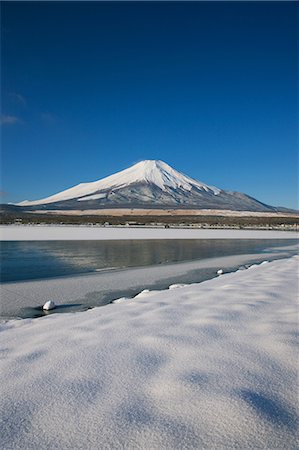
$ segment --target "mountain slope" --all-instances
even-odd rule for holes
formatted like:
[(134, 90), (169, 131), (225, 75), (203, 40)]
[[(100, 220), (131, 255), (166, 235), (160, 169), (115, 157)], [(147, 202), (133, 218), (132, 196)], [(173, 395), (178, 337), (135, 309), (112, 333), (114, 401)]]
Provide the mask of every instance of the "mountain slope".
[(122, 171), (97, 181), (89, 183), (83, 183), (49, 197), (34, 201), (24, 201), (17, 204), (28, 209), (42, 209), (51, 210), (56, 209), (60, 210), (67, 209), (95, 209), (120, 207), (125, 208), (173, 208), (224, 209), (258, 211), (275, 211), (274, 207), (264, 204), (253, 198), (242, 193), (225, 191), (218, 188), (193, 179), (177, 171), (162, 161), (150, 160), (144, 160)]
[(82, 183), (78, 185), (59, 193), (43, 199), (35, 201), (25, 201), (18, 204), (22, 206), (46, 204), (70, 199), (79, 198), (82, 200), (92, 200), (102, 198), (105, 196), (95, 192), (102, 192), (106, 193), (112, 190), (118, 190), (132, 185), (144, 183), (150, 185), (154, 185), (164, 191), (168, 188), (176, 189), (180, 188), (186, 191), (190, 191), (194, 187), (200, 190), (204, 190), (207, 192), (213, 192), (216, 196), (220, 191), (219, 189), (194, 180), (178, 172), (162, 161), (146, 160), (138, 163), (122, 171), (97, 181), (89, 183)]

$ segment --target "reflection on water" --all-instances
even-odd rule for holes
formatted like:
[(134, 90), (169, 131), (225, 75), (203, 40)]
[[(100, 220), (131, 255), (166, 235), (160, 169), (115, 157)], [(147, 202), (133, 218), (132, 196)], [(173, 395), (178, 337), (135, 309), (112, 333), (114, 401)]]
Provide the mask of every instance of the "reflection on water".
[(205, 240), (143, 240), (97, 241), (32, 241), (2, 242), (0, 255), (1, 263), (1, 282), (47, 278), (85, 273), (120, 268), (144, 266), (186, 261), (199, 260), (212, 257), (250, 253), (259, 253), (267, 249), (291, 245), (297, 241), (291, 240), (264, 240), (209, 239)]

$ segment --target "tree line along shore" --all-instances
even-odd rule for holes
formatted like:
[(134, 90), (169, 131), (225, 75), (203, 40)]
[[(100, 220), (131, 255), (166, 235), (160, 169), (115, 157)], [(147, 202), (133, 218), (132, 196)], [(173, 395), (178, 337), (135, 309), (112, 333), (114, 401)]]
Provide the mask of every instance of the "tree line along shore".
[(299, 220), (299, 216), (276, 215), (270, 216), (247, 216), (209, 215), (190, 215), (186, 210), (186, 215), (138, 215), (126, 214), (117, 216), (113, 215), (74, 215), (38, 213), (14, 211), (6, 211), (2, 209), (0, 212), (0, 223), (4, 225), (7, 224), (49, 224), (58, 225), (62, 224), (69, 225), (120, 226), (153, 226), (176, 227), (180, 226), (200, 228), (235, 228), (239, 229), (246, 228), (261, 229), (298, 230)]

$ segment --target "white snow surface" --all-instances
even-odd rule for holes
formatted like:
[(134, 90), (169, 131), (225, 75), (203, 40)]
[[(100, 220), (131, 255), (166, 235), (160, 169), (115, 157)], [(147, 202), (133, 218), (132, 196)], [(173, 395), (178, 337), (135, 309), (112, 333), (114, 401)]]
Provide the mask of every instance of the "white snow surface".
[(214, 195), (218, 195), (221, 191), (220, 189), (195, 180), (177, 171), (164, 162), (159, 160), (144, 160), (126, 169), (100, 180), (88, 183), (81, 183), (71, 188), (58, 193), (46, 198), (34, 201), (30, 201), (26, 200), (17, 204), (21, 206), (30, 206), (50, 203), (89, 196), (95, 194), (99, 191), (105, 191), (110, 192), (114, 190), (129, 186), (134, 183), (145, 182), (153, 184), (164, 190), (167, 186), (176, 189), (180, 188), (189, 192), (194, 187), (198, 189), (213, 193)]
[(49, 311), (50, 310), (54, 309), (56, 306), (54, 302), (50, 300), (46, 302), (43, 306), (43, 310)]
[(177, 228), (169, 228), (169, 229), (154, 227), (132, 227), (100, 227), (96, 226), (46, 225), (0, 225), (0, 241), (38, 240), (123, 240), (140, 239), (144, 240), (149, 239), (299, 239), (299, 233), (294, 231), (263, 230), (207, 229)]
[(147, 450), (182, 449), (283, 449), (294, 450), (298, 448), (297, 421), (297, 361), (295, 355), (297, 324), (297, 274), (299, 257), (258, 265), (254, 270), (246, 270), (224, 275), (208, 281), (171, 290), (144, 293), (136, 298), (80, 313), (59, 315), (53, 314), (44, 318), (10, 321), (1, 325), (0, 342), (2, 352), (0, 378), (2, 393), (0, 398), (1, 408), (2, 449), (72, 449), (143, 449)]
[(106, 196), (105, 192), (100, 194), (88, 195), (88, 196), (76, 199), (78, 200), (76, 201), (83, 201), (94, 200), (102, 198), (105, 198)]

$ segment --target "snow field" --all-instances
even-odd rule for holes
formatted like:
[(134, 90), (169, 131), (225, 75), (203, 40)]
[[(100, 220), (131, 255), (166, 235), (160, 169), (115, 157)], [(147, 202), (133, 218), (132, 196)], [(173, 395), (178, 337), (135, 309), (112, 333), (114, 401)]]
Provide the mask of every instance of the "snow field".
[(163, 228), (137, 227), (105, 227), (54, 225), (0, 225), (0, 240), (5, 241), (32, 240), (97, 240), (160, 239), (299, 239), (299, 233), (291, 231), (241, 230), (194, 229), (174, 228), (167, 229)]
[(298, 256), (289, 259), (276, 261), (218, 277), (200, 284), (194, 284), (164, 291), (143, 292), (133, 299), (80, 313), (56, 315), (34, 320), (10, 321), (1, 325), (0, 342), (3, 354), (1, 361), (1, 407), (2, 449), (51, 449), (190, 449), (195, 448), (218, 449), (297, 449), (296, 378), (295, 338), (297, 329), (296, 316)]

